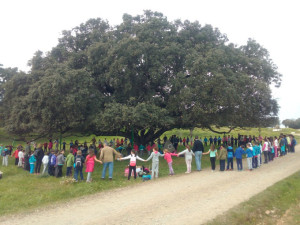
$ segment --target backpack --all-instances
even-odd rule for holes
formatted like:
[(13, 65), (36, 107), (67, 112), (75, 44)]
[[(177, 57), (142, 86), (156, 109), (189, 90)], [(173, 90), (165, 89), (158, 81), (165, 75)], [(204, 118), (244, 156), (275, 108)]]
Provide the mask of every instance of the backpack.
[(82, 162), (81, 157), (76, 157), (75, 161), (75, 165), (77, 168), (82, 167)]

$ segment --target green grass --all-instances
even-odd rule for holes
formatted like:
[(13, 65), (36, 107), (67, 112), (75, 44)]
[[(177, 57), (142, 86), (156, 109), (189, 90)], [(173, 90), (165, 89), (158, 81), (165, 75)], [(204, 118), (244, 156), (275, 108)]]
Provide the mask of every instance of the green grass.
[[(225, 224), (245, 224), (243, 225), (252, 224), (276, 224), (277, 221), (284, 218), (285, 224), (300, 224), (300, 172), (299, 170), (298, 172), (283, 180), (278, 182), (264, 191), (258, 194), (247, 201), (238, 205), (230, 210), (224, 214), (219, 216), (215, 219), (206, 224), (212, 225)], [(288, 212), (285, 216), (285, 214), (288, 209)]]
[[(9, 167), (2, 167), (2, 163), (0, 166), (0, 170), (4, 172), (3, 177), (0, 181), (0, 197), (1, 201), (0, 208), (0, 215), (4, 215), (8, 214), (32, 209), (52, 203), (68, 201), (76, 197), (93, 194), (106, 190), (120, 187), (124, 187), (142, 182), (140, 177), (136, 180), (127, 181), (127, 177), (124, 176), (124, 168), (128, 165), (128, 161), (114, 161), (114, 168), (113, 181), (108, 181), (108, 179), (104, 181), (101, 180), (102, 165), (98, 163), (96, 164), (95, 169), (92, 175), (93, 181), (92, 183), (81, 182), (75, 183), (61, 183), (65, 178), (57, 178), (49, 176), (45, 177), (41, 176), (31, 175), (28, 172), (14, 166), (14, 159), (9, 157)], [(186, 166), (184, 158), (180, 157), (173, 157), (173, 167), (176, 174), (184, 173), (186, 170)], [(159, 177), (166, 177), (169, 173), (168, 166), (165, 160), (162, 157), (160, 161)], [(204, 155), (202, 162), (203, 168), (210, 166), (209, 157)], [(151, 161), (145, 163), (138, 161), (137, 165), (143, 165), (147, 167), (151, 166)], [(63, 169), (63, 175), (66, 171), (66, 165)], [(179, 150), (183, 150), (183, 146), (179, 146)], [(195, 169), (195, 164), (193, 161), (193, 169)], [(86, 173), (84, 173), (84, 178), (86, 178)], [(142, 157), (146, 158), (147, 156)]]

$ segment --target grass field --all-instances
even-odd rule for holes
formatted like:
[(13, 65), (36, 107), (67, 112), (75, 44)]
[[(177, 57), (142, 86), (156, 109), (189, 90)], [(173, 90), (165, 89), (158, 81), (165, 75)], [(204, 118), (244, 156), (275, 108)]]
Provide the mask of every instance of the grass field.
[[(63, 182), (64, 178), (47, 177), (32, 175), (22, 169), (18, 168), (13, 165), (13, 158), (10, 157), (8, 167), (3, 167), (0, 163), (0, 170), (4, 173), (3, 177), (0, 181), (0, 197), (1, 201), (0, 208), (0, 215), (3, 215), (32, 209), (56, 202), (70, 201), (76, 197), (92, 194), (109, 189), (133, 185), (142, 181), (138, 178), (136, 181), (132, 180), (128, 182), (126, 177), (124, 177), (124, 168), (128, 165), (128, 161), (114, 162), (114, 172), (113, 181), (100, 181), (100, 177), (102, 169), (101, 165), (96, 163), (95, 171), (92, 176), (93, 178), (93, 183), (78, 182), (80, 183), (71, 183)], [(186, 172), (186, 166), (184, 158), (174, 158), (173, 166), (175, 173), (179, 174)], [(284, 129), (279, 132), (274, 132), (270, 129), (265, 128), (260, 132), (264, 136), (277, 136), (281, 133), (290, 133), (296, 131), (291, 129)], [(6, 134), (3, 129), (0, 129), (0, 144), (8, 145), (13, 143), (14, 138)], [(183, 137), (190, 134), (189, 130), (176, 129), (165, 133), (168, 137), (174, 134)], [(238, 133), (258, 136), (258, 129), (250, 129), (246, 130), (237, 130), (232, 132), (231, 135), (236, 136)], [(160, 177), (168, 176), (168, 166), (164, 159), (160, 160)], [(203, 138), (210, 135), (215, 136), (215, 134), (207, 130), (195, 129), (193, 132), (193, 136), (197, 135)], [(65, 137), (67, 144), (71, 140), (75, 141), (77, 138), (81, 144), (85, 141), (90, 142), (93, 136), (85, 137)], [(210, 167), (209, 156), (203, 156), (202, 167)], [(143, 163), (138, 161), (138, 165), (150, 166), (152, 162)], [(13, 145), (24, 144), (24, 142), (16, 141)], [(48, 139), (41, 139), (36, 141), (42, 143)], [(184, 146), (179, 146), (179, 151), (183, 150)], [(193, 160), (192, 169), (195, 169), (195, 164)], [(103, 141), (104, 137), (97, 137), (97, 141), (99, 138)], [(106, 137), (109, 140), (114, 137)], [(64, 175), (66, 168), (64, 165)], [(207, 151), (208, 147), (204, 149)]]
[(232, 224), (242, 224), (246, 225), (261, 224), (276, 224), (279, 222), (284, 222), (278, 224), (300, 224), (300, 171), (268, 188), (264, 191), (253, 197), (247, 201), (231, 209), (223, 215), (218, 216), (217, 218), (207, 224), (211, 225)]

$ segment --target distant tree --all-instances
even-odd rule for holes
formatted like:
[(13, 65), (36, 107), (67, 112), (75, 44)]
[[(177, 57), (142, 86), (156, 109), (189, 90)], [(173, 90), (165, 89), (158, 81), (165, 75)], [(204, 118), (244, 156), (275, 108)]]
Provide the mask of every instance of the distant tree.
[(209, 25), (201, 26), (198, 22), (180, 21), (169, 22), (160, 12), (145, 11), (144, 15), (132, 16), (125, 13), (122, 23), (112, 28), (107, 22), (100, 19), (92, 19), (69, 31), (64, 31), (58, 45), (45, 55), (38, 51), (30, 62), (31, 70), (29, 74), (15, 76), (5, 85), (7, 92), (4, 97), (6, 104), (11, 113), (5, 116), (5, 127), (13, 133), (69, 131), (86, 132), (102, 135), (121, 135), (129, 138), (133, 135), (136, 142), (145, 143), (158, 137), (166, 131), (173, 128), (184, 128), (201, 127), (213, 130), (212, 126), (227, 126), (231, 129), (246, 126), (269, 126), (277, 120), (278, 104), (271, 96), (270, 84), (280, 85), (281, 75), (277, 72), (277, 68), (269, 57), (268, 51), (251, 38), (245, 46), (238, 47), (228, 42), (226, 35)]
[(291, 119), (286, 119), (282, 121), (282, 124), (286, 127), (292, 128), (295, 129), (300, 129), (300, 118), (299, 118), (295, 120)]

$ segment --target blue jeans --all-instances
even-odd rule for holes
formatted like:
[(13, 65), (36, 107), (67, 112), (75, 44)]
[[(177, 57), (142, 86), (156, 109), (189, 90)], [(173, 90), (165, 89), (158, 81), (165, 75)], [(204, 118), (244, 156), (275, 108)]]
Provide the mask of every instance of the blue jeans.
[(197, 170), (200, 171), (201, 169), (201, 165), (202, 151), (195, 151), (194, 155), (195, 153), (195, 159)]
[(83, 179), (82, 167), (77, 167), (79, 168), (75, 167), (75, 171), (74, 176), (75, 180), (78, 180), (78, 173), (80, 173), (80, 177), (82, 181), (84, 178)]
[(233, 168), (233, 158), (227, 158), (227, 169), (228, 171), (230, 166), (232, 170)]
[(109, 168), (109, 178), (112, 178), (113, 170), (113, 162), (107, 162), (103, 163), (103, 165), (102, 178), (105, 178), (107, 167)]

